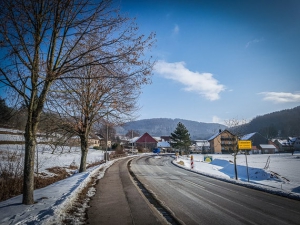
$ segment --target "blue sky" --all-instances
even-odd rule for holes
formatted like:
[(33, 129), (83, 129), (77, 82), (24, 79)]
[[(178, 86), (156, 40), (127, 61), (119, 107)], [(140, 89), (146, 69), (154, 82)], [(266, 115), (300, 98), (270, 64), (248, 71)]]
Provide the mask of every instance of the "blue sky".
[(296, 0), (227, 0), (181, 0), (121, 0), (121, 11), (135, 18), (142, 34), (156, 33), (157, 44), (152, 50), (151, 55), (157, 60), (151, 85), (144, 86), (139, 101), (140, 109), (138, 119), (161, 118), (178, 118), (204, 122), (215, 122), (222, 123), (228, 119), (243, 119), (250, 120), (257, 116), (281, 110), (295, 107), (300, 105), (300, 1)]

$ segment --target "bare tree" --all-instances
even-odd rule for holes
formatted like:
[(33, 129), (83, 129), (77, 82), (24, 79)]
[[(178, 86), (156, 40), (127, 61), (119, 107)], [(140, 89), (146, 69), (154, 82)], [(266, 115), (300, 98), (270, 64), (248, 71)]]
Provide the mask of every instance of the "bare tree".
[(99, 123), (97, 121), (97, 125), (93, 128), (96, 133), (100, 135), (104, 138), (107, 140), (111, 139), (109, 140), (116, 141), (116, 133), (115, 124), (109, 123), (109, 121), (108, 121), (103, 118), (103, 120), (100, 120)]
[[(62, 117), (64, 128), (69, 130), (79, 136), (81, 144), (81, 160), (79, 172), (84, 172), (86, 169), (86, 159), (88, 151), (88, 142), (89, 136), (94, 124), (103, 121), (111, 127), (112, 124), (119, 124), (124, 121), (129, 120), (136, 109), (136, 100), (139, 94), (139, 90), (142, 84), (149, 81), (147, 77), (144, 73), (145, 69), (143, 64), (138, 63), (138, 67), (134, 68), (136, 62), (128, 62), (127, 66), (131, 66), (128, 69), (124, 63), (122, 68), (118, 64), (100, 65), (96, 65), (86, 66), (76, 71), (73, 71), (71, 75), (67, 74), (67, 76), (73, 76), (77, 79), (66, 79), (58, 81), (54, 84), (54, 90), (50, 93), (51, 99), (49, 102), (49, 108), (57, 110)], [(148, 71), (152, 68), (148, 66)]]
[[(244, 133), (243, 131), (244, 127), (243, 124), (244, 126), (247, 122), (244, 118), (243, 120), (233, 119), (228, 119), (230, 120), (225, 120), (225, 124), (234, 136), (233, 139), (230, 135), (230, 142), (231, 142), (229, 146), (231, 146), (231, 148), (229, 152), (233, 151), (234, 162), (234, 166), (235, 178), (237, 181), (238, 177), (237, 166), (236, 160), (236, 157), (239, 151), (238, 146), (238, 141)], [(228, 132), (227, 134), (229, 134)]]
[[(1, 9), (0, 16), (0, 45), (1, 49), (0, 68), (0, 82), (9, 87), (22, 98), (28, 112), (25, 133), (25, 150), (23, 196), (23, 204), (34, 204), (33, 192), (34, 188), (34, 161), (36, 145), (36, 134), (42, 111), (49, 91), (54, 82), (79, 69), (91, 65), (103, 65), (129, 58), (134, 61), (142, 55), (142, 50), (136, 55), (129, 53), (135, 53), (137, 48), (144, 49), (151, 37), (143, 42), (143, 36), (139, 37), (140, 45), (138, 41), (133, 45), (127, 46), (123, 43), (130, 41), (132, 37), (127, 35), (130, 30), (119, 30), (129, 19), (120, 16), (110, 0), (104, 0), (93, 3), (91, 0), (0, 0)], [(87, 40), (92, 40), (88, 48), (80, 48), (85, 45)], [(116, 35), (112, 35), (113, 31), (121, 31)], [(94, 60), (83, 60), (92, 56)], [(129, 27), (134, 30), (138, 28)], [(149, 71), (145, 70), (145, 74)]]
[(138, 131), (134, 130), (130, 130), (124, 135), (128, 138), (139, 137), (140, 135), (140, 133)]

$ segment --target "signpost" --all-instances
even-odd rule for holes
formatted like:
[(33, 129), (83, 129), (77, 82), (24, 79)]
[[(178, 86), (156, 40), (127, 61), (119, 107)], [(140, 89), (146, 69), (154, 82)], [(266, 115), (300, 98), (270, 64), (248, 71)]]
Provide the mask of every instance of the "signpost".
[[(244, 140), (242, 141), (238, 141), (238, 146), (239, 150), (251, 150), (252, 148), (252, 142), (248, 140), (244, 141)], [(247, 153), (245, 153), (246, 163), (247, 169), (247, 173), (248, 181), (249, 183), (249, 175), (248, 166), (247, 157)]]
[(208, 163), (212, 162), (212, 156), (204, 156), (204, 162), (208, 162)]
[(238, 141), (238, 146), (239, 150), (251, 150), (252, 148), (252, 142), (247, 140), (248, 141)]

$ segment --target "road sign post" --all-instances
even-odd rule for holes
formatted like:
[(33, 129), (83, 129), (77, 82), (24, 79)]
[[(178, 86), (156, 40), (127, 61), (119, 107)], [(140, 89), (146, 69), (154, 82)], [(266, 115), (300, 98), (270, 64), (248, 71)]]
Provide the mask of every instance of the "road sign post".
[[(251, 150), (252, 148), (252, 142), (248, 140), (244, 141), (238, 141), (238, 146), (239, 150)], [(248, 165), (247, 158), (247, 154), (245, 151), (246, 165), (247, 169), (247, 173), (248, 183), (249, 181), (249, 174)]]
[(239, 150), (251, 150), (252, 148), (252, 142), (250, 141), (238, 141), (238, 146)]
[(193, 155), (191, 155), (191, 169), (194, 169), (194, 164)]

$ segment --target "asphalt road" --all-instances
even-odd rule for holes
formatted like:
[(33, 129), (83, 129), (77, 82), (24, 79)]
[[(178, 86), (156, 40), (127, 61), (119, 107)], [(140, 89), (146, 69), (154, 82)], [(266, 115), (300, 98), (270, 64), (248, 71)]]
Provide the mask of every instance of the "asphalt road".
[(175, 166), (171, 163), (172, 158), (169, 156), (163, 156), (159, 159), (152, 156), (146, 156), (134, 159), (131, 163), (131, 169), (139, 180), (144, 184), (147, 189), (155, 193), (156, 197), (167, 207), (173, 212), (176, 217), (184, 224), (211, 224), (231, 224), (229, 225), (242, 224), (283, 225), (300, 224), (300, 201), (293, 200), (240, 186), (228, 183), (190, 172)]
[(163, 224), (167, 224), (165, 219), (158, 212), (148, 201), (135, 184), (128, 171), (127, 164), (130, 159), (128, 157), (117, 161), (105, 172), (105, 176), (95, 185), (96, 192), (89, 203), (90, 208), (88, 208), (87, 213), (88, 218), (86, 224), (95, 225), (107, 224), (108, 225), (144, 225)]

